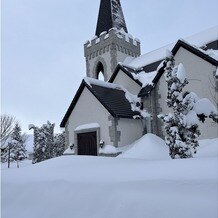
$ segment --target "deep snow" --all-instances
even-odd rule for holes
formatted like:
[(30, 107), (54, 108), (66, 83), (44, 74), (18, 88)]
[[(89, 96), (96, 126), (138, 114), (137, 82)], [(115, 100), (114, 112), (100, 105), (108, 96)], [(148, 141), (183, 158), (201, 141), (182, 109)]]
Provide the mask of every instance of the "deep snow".
[[(156, 156), (156, 160), (124, 158), (109, 158), (81, 156), (64, 156), (46, 161), (33, 165), (18, 169), (2, 170), (2, 217), (5, 218), (69, 218), (162, 218), (216, 218), (218, 214), (218, 172), (217, 157), (218, 139), (201, 141), (198, 156), (198, 158), (178, 160), (165, 159)], [(164, 141), (150, 134), (133, 144), (127, 153), (135, 148), (135, 153), (144, 152), (148, 157), (156, 151), (164, 154), (165, 149), (161, 151), (161, 145)], [(145, 142), (150, 144), (144, 145)]]

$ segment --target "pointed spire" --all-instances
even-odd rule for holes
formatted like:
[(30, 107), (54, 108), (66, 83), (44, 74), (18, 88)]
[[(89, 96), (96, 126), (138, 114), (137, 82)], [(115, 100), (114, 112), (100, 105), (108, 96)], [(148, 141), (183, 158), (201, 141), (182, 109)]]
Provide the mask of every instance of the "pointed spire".
[(102, 32), (107, 31), (108, 33), (109, 29), (110, 29), (114, 27), (120, 30), (122, 29), (126, 32), (128, 32), (127, 29), (123, 13), (121, 5), (120, 0), (101, 0), (98, 18), (97, 26), (96, 31), (96, 35), (99, 36)]

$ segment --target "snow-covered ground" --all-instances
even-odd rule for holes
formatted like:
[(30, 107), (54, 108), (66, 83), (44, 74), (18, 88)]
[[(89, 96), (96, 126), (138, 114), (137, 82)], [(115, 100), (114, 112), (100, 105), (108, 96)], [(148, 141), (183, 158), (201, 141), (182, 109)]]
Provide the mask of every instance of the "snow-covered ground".
[[(17, 169), (17, 162), (11, 162), (10, 164), (10, 168), (8, 169), (8, 163), (1, 163), (1, 170), (5, 170)], [(22, 161), (19, 162), (19, 168), (22, 168), (27, 166), (32, 165), (32, 160), (27, 160), (29, 159)]]
[(151, 145), (143, 145), (147, 147), (147, 152), (154, 154), (154, 151), (160, 151), (162, 155), (154, 157), (155, 161), (147, 155), (145, 159), (124, 158), (111, 158), (80, 156), (64, 156), (39, 163), (34, 165), (28, 166), (18, 169), (2, 170), (2, 218), (58, 218), (62, 217), (67, 218), (167, 218), (218, 218), (218, 161), (217, 157), (218, 139), (201, 141), (201, 146), (198, 157), (190, 159), (174, 160), (163, 158), (165, 149), (160, 149), (161, 140), (151, 135), (143, 138), (133, 145), (126, 154), (130, 155), (130, 150), (134, 154), (145, 153), (146, 149), (142, 149), (142, 143), (150, 141), (150, 144), (156, 144), (153, 151)]

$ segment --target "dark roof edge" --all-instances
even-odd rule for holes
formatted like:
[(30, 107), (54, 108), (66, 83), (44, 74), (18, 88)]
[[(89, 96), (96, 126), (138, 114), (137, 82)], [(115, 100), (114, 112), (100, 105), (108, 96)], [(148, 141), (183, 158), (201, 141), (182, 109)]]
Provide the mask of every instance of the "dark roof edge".
[[(165, 66), (166, 68), (166, 64), (167, 63), (163, 62), (163, 65), (158, 71), (152, 82), (154, 84), (152, 85), (148, 85), (142, 89), (138, 95), (138, 97), (144, 97), (148, 95), (155, 87), (157, 83), (158, 83), (164, 72)], [(150, 92), (147, 92), (148, 91)]]
[(121, 66), (123, 65), (119, 63), (116, 68), (114, 72), (110, 78), (108, 82), (113, 83), (113, 82), (117, 75), (119, 71), (120, 70), (121, 70), (128, 76), (133, 80), (140, 86), (142, 86), (142, 83), (139, 81), (135, 79), (134, 78), (130, 72), (127, 71), (129, 70), (126, 70), (124, 66)]
[(218, 61), (217, 61), (213, 58), (197, 49), (189, 44), (181, 40), (178, 40), (178, 41), (172, 50), (173, 55), (175, 55), (178, 51), (180, 47), (182, 47), (189, 51), (190, 52), (205, 60), (213, 65), (218, 66)]
[(91, 92), (102, 105), (113, 117), (122, 118), (134, 119), (132, 117), (119, 115), (118, 116), (114, 113), (110, 107), (103, 102), (101, 100), (98, 96), (92, 89), (85, 81), (84, 78), (74, 97), (65, 115), (62, 121), (61, 122), (60, 126), (61, 128), (65, 127), (66, 123), (69, 118), (71, 114), (74, 109), (74, 108), (82, 93), (85, 87)]
[(65, 127), (65, 125), (71, 114), (71, 113), (73, 110), (83, 90), (85, 86), (85, 81), (83, 80), (78, 89), (68, 109), (64, 117), (61, 122), (60, 127), (63, 127), (61, 128)]

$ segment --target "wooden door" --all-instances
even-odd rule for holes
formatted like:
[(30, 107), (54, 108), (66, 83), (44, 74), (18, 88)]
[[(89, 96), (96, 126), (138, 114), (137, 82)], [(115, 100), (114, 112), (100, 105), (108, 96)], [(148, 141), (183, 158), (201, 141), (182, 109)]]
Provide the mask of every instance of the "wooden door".
[(82, 133), (77, 135), (78, 143), (78, 155), (84, 155), (97, 156), (97, 139), (96, 132), (89, 132), (87, 133)]

